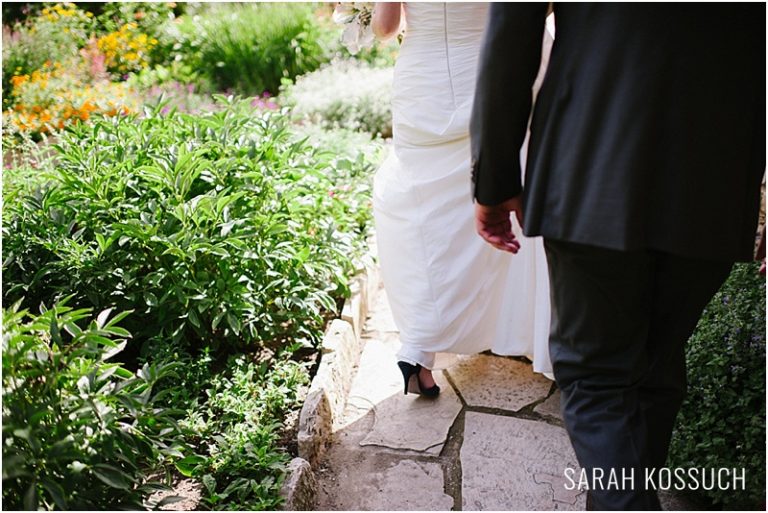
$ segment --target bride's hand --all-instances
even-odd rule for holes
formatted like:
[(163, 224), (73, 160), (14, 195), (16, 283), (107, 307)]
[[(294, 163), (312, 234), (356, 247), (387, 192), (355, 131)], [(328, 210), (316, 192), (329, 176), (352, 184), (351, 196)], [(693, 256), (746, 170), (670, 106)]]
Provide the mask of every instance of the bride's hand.
[(519, 195), (498, 205), (490, 206), (475, 203), (475, 222), (477, 231), (483, 239), (497, 249), (515, 254), (520, 250), (520, 244), (513, 232), (510, 215), (513, 211), (522, 227), (522, 203)]

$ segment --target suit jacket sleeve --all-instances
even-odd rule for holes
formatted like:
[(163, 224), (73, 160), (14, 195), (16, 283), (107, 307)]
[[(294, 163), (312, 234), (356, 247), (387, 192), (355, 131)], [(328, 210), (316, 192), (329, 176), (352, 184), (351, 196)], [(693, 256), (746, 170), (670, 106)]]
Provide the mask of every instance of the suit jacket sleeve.
[(493, 3), (490, 9), (488, 25), (480, 57), (477, 82), (470, 126), (471, 134), (473, 195), (479, 204), (490, 205), (498, 204), (521, 193), (522, 188), (519, 152), (525, 137), (532, 103), (532, 88), (540, 64), (542, 40), (548, 4), (504, 3)]

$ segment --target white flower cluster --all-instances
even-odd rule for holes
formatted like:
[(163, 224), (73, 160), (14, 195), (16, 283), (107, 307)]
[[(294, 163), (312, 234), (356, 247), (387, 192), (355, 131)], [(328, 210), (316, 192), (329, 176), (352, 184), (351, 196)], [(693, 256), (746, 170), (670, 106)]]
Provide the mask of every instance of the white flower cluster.
[(284, 88), (280, 96), (284, 105), (291, 108), (294, 117), (329, 127), (342, 127), (390, 137), (392, 132), (391, 117), (391, 93), (393, 77), (393, 68), (374, 68), (364, 63), (341, 60), (298, 78), (295, 84)]
[(372, 46), (374, 39), (373, 29), (371, 24), (374, 4), (373, 2), (338, 2), (333, 13), (333, 20), (338, 24), (346, 25), (341, 38), (341, 42), (349, 51), (353, 55), (357, 54), (362, 48), (369, 48)]

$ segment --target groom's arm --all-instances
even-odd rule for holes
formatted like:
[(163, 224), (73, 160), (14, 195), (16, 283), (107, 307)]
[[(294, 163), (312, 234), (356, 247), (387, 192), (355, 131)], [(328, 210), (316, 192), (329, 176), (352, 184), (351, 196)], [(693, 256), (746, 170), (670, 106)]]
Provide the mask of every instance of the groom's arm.
[(521, 194), (522, 188), (519, 153), (526, 133), (532, 102), (532, 87), (540, 65), (542, 40), (548, 4), (493, 3), (490, 8), (489, 20), (481, 54), (471, 122), (472, 176), (475, 200), (482, 205), (496, 205)]

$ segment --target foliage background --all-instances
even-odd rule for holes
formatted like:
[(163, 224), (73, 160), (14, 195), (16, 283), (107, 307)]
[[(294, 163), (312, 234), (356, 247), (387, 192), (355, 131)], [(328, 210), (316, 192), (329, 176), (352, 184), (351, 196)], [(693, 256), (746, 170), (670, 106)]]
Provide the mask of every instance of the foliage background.
[(766, 377), (765, 330), (765, 278), (757, 272), (758, 264), (736, 264), (728, 279), (706, 308), (687, 346), (688, 394), (678, 417), (670, 451), (669, 466), (685, 468), (728, 469), (745, 470), (746, 489), (735, 494), (733, 490), (699, 490), (697, 494), (725, 509), (754, 509), (765, 504), (765, 381)]

